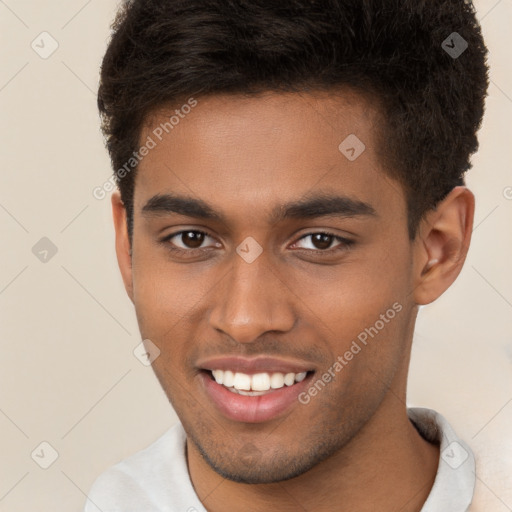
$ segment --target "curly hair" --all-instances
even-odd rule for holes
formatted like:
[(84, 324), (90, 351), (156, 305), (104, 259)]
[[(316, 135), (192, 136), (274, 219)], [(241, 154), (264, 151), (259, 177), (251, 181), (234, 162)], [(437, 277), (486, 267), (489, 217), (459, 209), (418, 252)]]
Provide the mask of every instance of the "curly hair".
[[(177, 105), (191, 98), (222, 93), (252, 95), (267, 91), (283, 92), (326, 91), (347, 87), (377, 101), (382, 115), (377, 130), (378, 152), (384, 171), (403, 185), (407, 199), (409, 236), (414, 239), (420, 219), (456, 186), (464, 184), (464, 173), (471, 168), (470, 157), (478, 148), (477, 132), (481, 124), (488, 85), (487, 49), (471, 2), (463, 0), (132, 0), (121, 6), (112, 25), (112, 33), (101, 67), (98, 101), (102, 129), (115, 172), (129, 161), (138, 146), (143, 124), (151, 113), (165, 105)], [(133, 232), (133, 199), (136, 169), (116, 179), (127, 214), (130, 240)], [(449, 51), (457, 45), (459, 55)]]

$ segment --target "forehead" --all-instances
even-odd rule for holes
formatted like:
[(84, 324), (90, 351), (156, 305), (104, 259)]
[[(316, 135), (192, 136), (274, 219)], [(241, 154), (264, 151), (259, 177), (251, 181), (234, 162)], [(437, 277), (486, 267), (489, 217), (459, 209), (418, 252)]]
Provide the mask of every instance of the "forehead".
[(163, 107), (146, 119), (140, 138), (141, 145), (151, 139), (155, 145), (139, 163), (134, 198), (135, 210), (140, 211), (154, 195), (170, 194), (197, 198), (211, 206), (226, 219), (246, 211), (257, 222), (266, 214), (269, 222), (279, 205), (315, 195), (315, 191), (329, 192), (369, 204), (376, 210), (388, 208), (390, 198), (395, 195), (393, 204), (399, 207), (405, 205), (402, 188), (385, 174), (377, 156), (376, 143), (379, 113), (375, 105), (353, 92), (336, 94), (269, 93), (249, 97), (226, 95), (194, 99), (194, 108)]

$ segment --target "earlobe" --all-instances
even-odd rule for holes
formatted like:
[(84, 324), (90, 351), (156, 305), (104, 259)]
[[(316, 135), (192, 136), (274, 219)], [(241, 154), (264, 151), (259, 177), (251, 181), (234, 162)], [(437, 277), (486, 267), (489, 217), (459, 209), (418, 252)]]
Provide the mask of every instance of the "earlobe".
[(132, 257), (131, 252), (132, 251), (127, 228), (127, 224), (126, 209), (121, 199), (120, 193), (117, 191), (112, 194), (111, 201), (116, 240), (115, 243), (117, 259), (126, 291), (132, 302), (133, 302)]
[(470, 243), (474, 216), (474, 196), (470, 190), (463, 186), (454, 188), (443, 201), (421, 221), (415, 242), (414, 259), (415, 285), (414, 292), (415, 302), (420, 305), (425, 305), (434, 301), (448, 289), (458, 276), (464, 264)]

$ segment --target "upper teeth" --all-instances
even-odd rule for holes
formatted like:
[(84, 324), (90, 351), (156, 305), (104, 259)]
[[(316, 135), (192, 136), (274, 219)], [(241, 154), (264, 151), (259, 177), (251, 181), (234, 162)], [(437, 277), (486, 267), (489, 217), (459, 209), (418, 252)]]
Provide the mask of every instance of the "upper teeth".
[(255, 391), (267, 391), (270, 389), (278, 389), (284, 387), (284, 385), (290, 386), (297, 382), (301, 382), (306, 376), (308, 372), (282, 374), (284, 373), (259, 373), (251, 375), (243, 373), (237, 372), (218, 370), (213, 370), (212, 373), (217, 383), (225, 386), (229, 388), (233, 387), (238, 390)]

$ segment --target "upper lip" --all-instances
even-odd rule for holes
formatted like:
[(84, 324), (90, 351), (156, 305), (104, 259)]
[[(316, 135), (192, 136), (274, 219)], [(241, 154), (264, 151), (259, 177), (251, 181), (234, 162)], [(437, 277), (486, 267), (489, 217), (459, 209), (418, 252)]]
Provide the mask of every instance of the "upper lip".
[(311, 366), (304, 362), (293, 361), (264, 356), (250, 358), (246, 358), (238, 356), (226, 356), (211, 358), (200, 361), (197, 366), (204, 370), (227, 370), (249, 374), (262, 373), (260, 372), (271, 373), (298, 373), (312, 371)]

